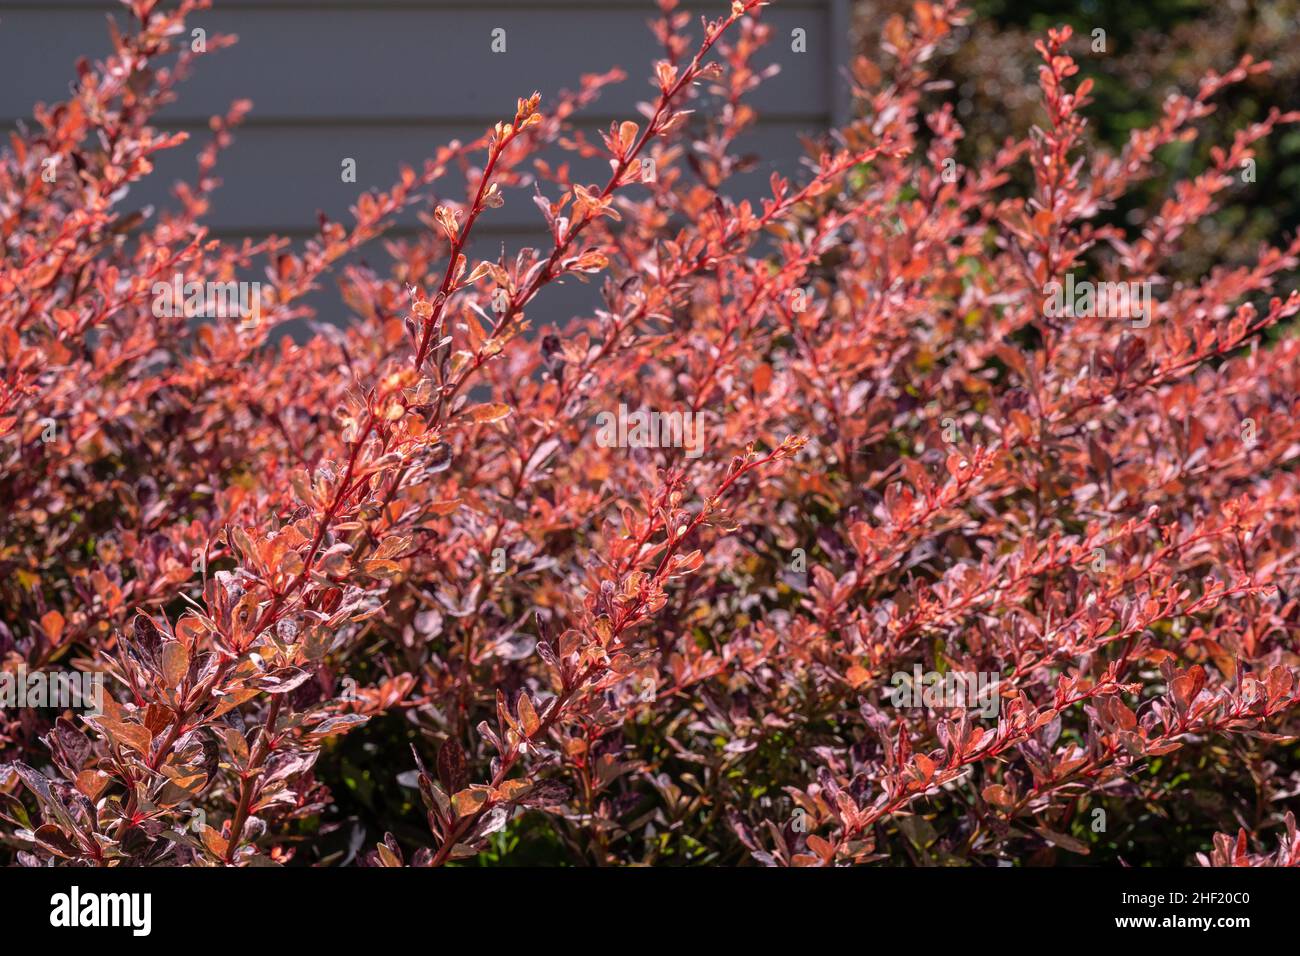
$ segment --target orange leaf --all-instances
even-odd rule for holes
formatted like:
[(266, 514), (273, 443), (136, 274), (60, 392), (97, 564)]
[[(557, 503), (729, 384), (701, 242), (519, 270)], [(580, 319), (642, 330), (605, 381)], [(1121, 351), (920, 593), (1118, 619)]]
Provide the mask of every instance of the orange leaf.
[(465, 413), (465, 417), (476, 423), (488, 423), (502, 420), (510, 414), (511, 410), (508, 405), (497, 403), (487, 403), (472, 407)]
[(461, 817), (467, 816), (478, 810), (487, 800), (488, 794), (485, 790), (465, 789), (456, 793), (452, 798), (452, 807), (456, 814)]
[(228, 842), (210, 826), (204, 825), (201, 832), (202, 841), (211, 853), (221, 858), (227, 852)]
[(189, 653), (185, 645), (179, 642), (167, 642), (162, 649), (162, 665), (163, 673), (169, 687), (175, 688), (180, 686), (188, 670), (190, 659)]
[(537, 715), (529, 695), (525, 693), (520, 696), (518, 704), (518, 718), (526, 734), (530, 737), (536, 732), (540, 725), (540, 721)]
[(65, 620), (62, 614), (56, 610), (51, 610), (42, 616), (41, 625), (52, 644), (58, 643), (65, 627)]
[(823, 838), (811, 833), (807, 838), (807, 846), (825, 862), (829, 862), (833, 859), (835, 852), (835, 847)]

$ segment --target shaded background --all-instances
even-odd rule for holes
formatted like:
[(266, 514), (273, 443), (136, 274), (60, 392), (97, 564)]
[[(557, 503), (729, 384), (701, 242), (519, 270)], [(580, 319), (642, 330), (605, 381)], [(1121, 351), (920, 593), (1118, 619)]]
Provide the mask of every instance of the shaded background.
[[(580, 124), (589, 133), (636, 114), (636, 104), (649, 96), (649, 66), (661, 53), (647, 25), (658, 13), (654, 0), (218, 0), (192, 25), (239, 36), (238, 45), (204, 58), (164, 116), (168, 128), (190, 131), (191, 143), (160, 156), (158, 172), (127, 201), (131, 207), (167, 203), (172, 182), (194, 176), (194, 157), (206, 138), (207, 120), (240, 98), (252, 99), (254, 109), (217, 165), (223, 183), (207, 219), (216, 237), (260, 237), (272, 233), (300, 240), (316, 231), (319, 212), (341, 221), (361, 190), (390, 186), (401, 163), (416, 165), (451, 138), (466, 139), (513, 113), (515, 99), (537, 89), (547, 98), (577, 85), (581, 75), (622, 67), (630, 78), (606, 91)], [(1263, 117), (1271, 106), (1300, 109), (1300, 0), (974, 0), (972, 23), (951, 38), (938, 73), (954, 85), (934, 98), (953, 98), (968, 135), (959, 148), (962, 161), (989, 155), (1002, 140), (1040, 121), (1033, 42), (1052, 24), (1072, 23), (1081, 72), (1097, 82), (1089, 126), (1099, 141), (1119, 148), (1131, 129), (1152, 123), (1166, 94), (1191, 89), (1205, 69), (1227, 70), (1246, 51), (1275, 62), (1275, 72), (1229, 89), (1197, 143), (1167, 148), (1161, 155), (1164, 173), (1135, 191), (1110, 218), (1134, 228), (1177, 179), (1204, 166), (1209, 147), (1229, 141), (1232, 130)], [(846, 66), (856, 53), (877, 57), (879, 32), (891, 14), (907, 12), (913, 0), (778, 0), (763, 13), (775, 36), (757, 62), (781, 67), (752, 97), (761, 122), (739, 145), (757, 159), (753, 169), (734, 178), (737, 199), (763, 195), (770, 172), (798, 173), (801, 134), (822, 132), (849, 114)], [(30, 113), (32, 102), (62, 99), (80, 56), (98, 57), (109, 49), (105, 16), (126, 17), (114, 0), (0, 0), (0, 125), (9, 130)], [(1300, 131), (1288, 129), (1260, 144), (1256, 182), (1233, 190), (1234, 208), (1199, 223), (1173, 262), (1179, 271), (1203, 274), (1213, 262), (1249, 259), (1260, 242), (1300, 228)], [(491, 256), (539, 242), (545, 233), (532, 202), (509, 202), (480, 223), (470, 256)], [(596, 288), (573, 283), (552, 289), (541, 308), (557, 319), (596, 306)], [(344, 320), (337, 293), (325, 289), (307, 299), (325, 319)], [(725, 12), (730, 0), (684, 0), (683, 9), (712, 16)], [(390, 235), (400, 237), (421, 230), (418, 205), (401, 216)], [(567, 157), (580, 177), (603, 178), (605, 166)], [(462, 199), (463, 186), (454, 172), (438, 185), (441, 196)], [(1106, 54), (1092, 54), (1088, 38), (1095, 27), (1106, 30)], [(788, 37), (796, 26), (806, 32), (807, 53), (793, 53)], [(339, 172), (344, 158), (356, 159), (357, 182), (344, 183)], [(492, 53), (491, 34), (495, 27), (506, 29), (507, 52)], [(380, 267), (384, 258), (376, 242), (360, 255)]]
[[(974, 21), (954, 38), (937, 73), (955, 85), (940, 96), (952, 97), (968, 138), (958, 147), (961, 161), (990, 155), (1002, 141), (1043, 120), (1035, 78), (1040, 59), (1032, 44), (1050, 27), (1069, 23), (1077, 34), (1069, 49), (1084, 76), (1094, 78), (1093, 102), (1085, 111), (1093, 137), (1115, 149), (1122, 147), (1130, 131), (1155, 122), (1164, 98), (1176, 90), (1191, 94), (1207, 69), (1225, 73), (1246, 53), (1273, 63), (1272, 72), (1233, 86), (1214, 99), (1219, 111), (1198, 124), (1199, 140), (1160, 151), (1161, 173), (1126, 197), (1112, 219), (1130, 227), (1141, 226), (1140, 209), (1156, 209), (1176, 181), (1205, 169), (1211, 147), (1229, 145), (1233, 131), (1265, 118), (1270, 108), (1300, 110), (1300, 0), (966, 0)], [(1217, 261), (1238, 263), (1253, 259), (1260, 243), (1292, 235), (1300, 226), (1300, 127), (1284, 127), (1256, 145), (1257, 177), (1255, 184), (1237, 183), (1224, 197), (1233, 208), (1213, 214), (1190, 231), (1172, 263), (1180, 273), (1200, 275)], [(875, 0), (855, 4), (855, 45), (861, 53), (878, 49), (879, 32), (890, 14), (908, 11), (911, 0)], [(1097, 27), (1106, 31), (1106, 53), (1092, 53), (1090, 36)]]
[[(299, 240), (316, 233), (319, 211), (341, 222), (360, 191), (391, 186), (402, 162), (416, 167), (452, 138), (468, 140), (514, 114), (516, 99), (540, 90), (544, 107), (561, 89), (577, 89), (581, 75), (622, 68), (629, 78), (606, 89), (578, 124), (593, 139), (613, 121), (639, 117), (636, 104), (652, 97), (652, 65), (663, 53), (647, 24), (660, 16), (654, 0), (215, 0), (212, 10), (198, 13), (188, 25), (216, 34), (237, 34), (238, 44), (203, 57), (162, 116), (164, 128), (189, 131), (189, 143), (159, 155), (156, 173), (136, 188), (127, 205), (167, 204), (173, 182), (194, 179), (195, 157), (206, 140), (209, 116), (225, 113), (234, 99), (251, 99), (254, 107), (216, 167), (224, 185), (216, 192), (207, 222), (216, 237), (261, 237), (271, 233)], [(850, 0), (782, 0), (764, 13), (775, 38), (756, 60), (781, 69), (751, 97), (761, 121), (738, 145), (758, 159), (753, 169), (735, 179), (736, 197), (765, 196), (771, 172), (798, 173), (801, 134), (823, 132), (848, 110), (848, 86), (839, 79), (849, 58)], [(0, 0), (0, 125), (11, 130), (38, 102), (65, 98), (78, 57), (100, 58), (111, 49), (105, 16), (127, 23), (125, 9), (111, 0)], [(509, 201), (477, 225), (469, 256), (495, 258), (504, 242), (508, 252), (547, 241), (540, 213), (531, 201)], [(539, 307), (557, 318), (597, 305), (596, 287), (570, 283), (551, 289)], [(569, 162), (578, 180), (605, 181), (609, 166), (554, 149), (541, 158)], [(726, 14), (731, 0), (697, 0), (681, 5), (693, 14), (689, 33), (699, 36), (698, 17)], [(419, 203), (398, 217), (389, 237), (402, 237), (421, 229)], [(339, 296), (323, 291), (307, 298), (322, 318), (338, 319)], [(464, 200), (463, 179), (455, 171), (435, 185), (441, 196)], [(788, 38), (795, 27), (805, 30), (806, 52), (793, 52)], [(341, 181), (343, 159), (356, 159), (356, 182)], [(492, 52), (492, 31), (505, 29), (506, 52)], [(381, 265), (383, 253), (374, 242), (364, 253)]]

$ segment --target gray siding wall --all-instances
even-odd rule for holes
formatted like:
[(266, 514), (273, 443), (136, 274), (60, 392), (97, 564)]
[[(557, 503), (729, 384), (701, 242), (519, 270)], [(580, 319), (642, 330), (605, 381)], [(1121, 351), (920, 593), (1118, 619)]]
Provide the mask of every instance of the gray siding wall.
[[(622, 67), (629, 79), (606, 90), (582, 122), (591, 131), (616, 119), (640, 119), (634, 104), (650, 97), (650, 65), (660, 53), (647, 24), (658, 12), (650, 0), (216, 0), (215, 9), (198, 14), (190, 26), (239, 35), (238, 45), (202, 58), (162, 125), (195, 133), (190, 145), (161, 156), (157, 172), (133, 200), (165, 203), (169, 185), (179, 178), (192, 179), (194, 153), (206, 137), (207, 119), (240, 97), (253, 100), (253, 112), (217, 165), (223, 184), (207, 220), (218, 235), (311, 234), (320, 211), (342, 221), (360, 189), (390, 185), (401, 162), (416, 165), (453, 136), (465, 139), (512, 115), (516, 98), (539, 89), (545, 102), (562, 88), (576, 88), (581, 74)], [(781, 67), (751, 98), (762, 119), (744, 147), (761, 158), (758, 168), (736, 182), (737, 197), (764, 193), (770, 171), (796, 172), (801, 151), (797, 134), (823, 129), (844, 110), (848, 0), (778, 0), (762, 14), (776, 34), (758, 61)], [(78, 56), (100, 57), (108, 50), (105, 16), (126, 17), (123, 6), (101, 0), (0, 1), (0, 120), (8, 130), (30, 113), (32, 104), (64, 97)], [(494, 248), (516, 246), (538, 235), (539, 217), (532, 202), (509, 202), (480, 223), (481, 238)], [(725, 13), (730, 0), (685, 0), (698, 35), (698, 16)], [(357, 160), (357, 184), (340, 182), (340, 165), (345, 156)], [(806, 30), (807, 53), (791, 51), (791, 30)], [(491, 52), (492, 30), (506, 29), (506, 53)], [(459, 200), (459, 185), (449, 178), (438, 190)], [(413, 212), (398, 223), (398, 233), (417, 228)], [(598, 162), (590, 166), (593, 182), (607, 169)]]

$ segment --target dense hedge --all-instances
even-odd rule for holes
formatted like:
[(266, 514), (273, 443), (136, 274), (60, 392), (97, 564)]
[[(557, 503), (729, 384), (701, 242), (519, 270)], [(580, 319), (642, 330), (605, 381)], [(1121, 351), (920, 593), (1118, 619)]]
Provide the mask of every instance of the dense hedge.
[[(774, 38), (752, 0), (688, 37), (689, 18), (664, 1), (651, 103), (592, 142), (573, 123), (616, 72), (553, 99), (531, 95), (477, 141), (448, 145), (303, 246), (212, 238), (202, 225), (216, 189), (213, 167), (248, 105), (217, 120), (196, 181), (158, 214), (134, 209), (127, 186), (151, 174), (153, 155), (178, 143), (154, 119), (194, 60), (183, 19), (201, 4), (133, 0), (135, 26), (0, 158), (0, 502), (0, 655), (14, 697), (0, 714), (0, 852), (21, 865), (352, 863), (794, 864), (1295, 863), (1300, 854), (1286, 802), (1295, 792), (1297, 475), (1300, 296), (1272, 294), (1295, 274), (1300, 242), (1285, 238), (1221, 269), (1192, 269), (1184, 241), (1243, 188), (1242, 171), (1293, 113), (1268, 112), (1220, 137), (1138, 216), (1115, 214), (1155, 177), (1171, 144), (1193, 142), (1220, 99), (1264, 72), (1251, 58), (1190, 84), (1112, 151), (1087, 134), (1093, 87), (1078, 71), (1068, 27), (1039, 39), (1035, 127), (974, 151), (933, 70), (964, 19), (953, 3), (921, 3), (882, 24), (880, 48), (853, 64), (856, 118), (811, 150), (806, 171), (755, 205), (728, 197), (755, 84), (754, 53)], [(467, 240), (498, 205), (534, 201), (550, 243), (483, 263), (466, 259)], [(334, 272), (350, 312), (302, 343), (281, 334), (304, 294)], [(388, 245), (390, 268), (336, 267), (408, 204), (428, 203), (426, 232)], [(539, 327), (548, 288), (564, 279), (599, 283), (603, 309)], [(554, 145), (609, 160), (608, 179), (587, 184), (533, 158)], [(470, 194), (435, 198), (448, 170), (467, 168)], [(100, 706), (54, 698), (84, 673)]]

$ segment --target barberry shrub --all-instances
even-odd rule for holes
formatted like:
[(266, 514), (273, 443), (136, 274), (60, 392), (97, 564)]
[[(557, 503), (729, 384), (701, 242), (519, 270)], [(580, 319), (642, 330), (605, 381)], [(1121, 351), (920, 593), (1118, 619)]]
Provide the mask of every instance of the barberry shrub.
[[(1250, 266), (1171, 274), (1170, 255), (1239, 185), (1255, 143), (1300, 115), (1274, 113), (1226, 142), (1158, 208), (1120, 219), (1115, 204), (1158, 167), (1162, 148), (1192, 138), (1220, 90), (1268, 67), (1249, 58), (1166, 101), (1161, 118), (1111, 155), (1088, 138), (1088, 90), (1060, 29), (1038, 44), (1042, 122), (973, 168), (954, 161), (962, 127), (928, 70), (966, 17), (954, 2), (922, 2), (885, 26), (880, 54), (853, 65), (854, 120), (811, 147), (800, 177), (773, 175), (761, 202), (732, 199), (763, 45), (773, 39), (755, 0), (701, 26), (662, 0), (651, 102), (595, 140), (577, 124), (618, 71), (588, 78), (549, 106), (535, 93), (475, 142), (452, 143), (307, 241), (214, 239), (204, 228), (218, 160), (249, 104), (216, 118), (195, 179), (159, 211), (131, 208), (130, 187), (185, 136), (159, 130), (155, 116), (199, 57), (179, 39), (202, 0), (136, 0), (105, 61), (82, 65), (68, 101), (38, 107), (0, 159), (0, 644), (7, 692), (0, 729), (0, 854), (33, 865), (443, 864), (458, 861), (811, 865), (1115, 861), (1268, 865), (1300, 862), (1288, 797), (1297, 791), (1297, 557), (1300, 342), (1289, 330), (1300, 296), (1273, 293), (1295, 273), (1300, 241), (1260, 249)], [(549, 241), (488, 262), (467, 258), (476, 225), (504, 203), (533, 199)], [(427, 204), (426, 232), (387, 244), (387, 275), (349, 256), (412, 204)], [(567, 279), (597, 284), (600, 309), (559, 322), (530, 323), (552, 286)], [(306, 292), (336, 280), (347, 313), (294, 339)], [(543, 149), (609, 161), (603, 182), (575, 182)], [(55, 699), (79, 674), (93, 679), (93, 701)], [(469, 192), (458, 201), (438, 194), (447, 172), (464, 171)]]

